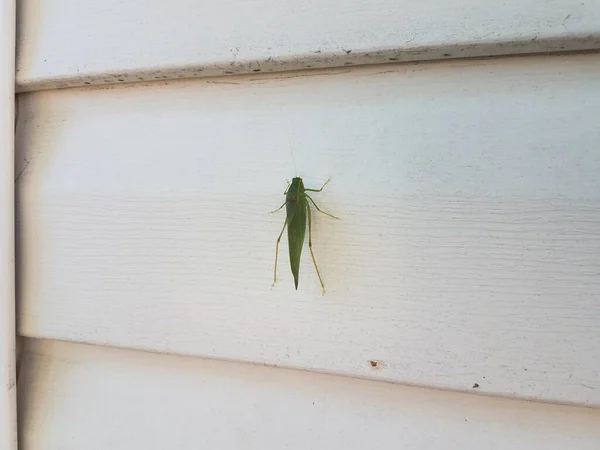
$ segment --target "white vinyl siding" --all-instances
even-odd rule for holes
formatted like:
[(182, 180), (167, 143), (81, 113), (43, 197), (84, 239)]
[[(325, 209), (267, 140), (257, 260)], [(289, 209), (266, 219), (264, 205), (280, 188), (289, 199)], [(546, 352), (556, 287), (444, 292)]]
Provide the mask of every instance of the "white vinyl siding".
[[(600, 302), (600, 53), (574, 51), (600, 48), (600, 2), (544, 1), (473, 2), (322, 2), (302, 7), (273, 1), (208, 3), (180, 0), (168, 5), (154, 0), (85, 5), (69, 0), (20, 1), (17, 75), (18, 105), (15, 170), (17, 242), (18, 333), (24, 340), (19, 373), (20, 439), (25, 450), (200, 448), (401, 448), (600, 449)], [(271, 289), (276, 240), (286, 213), (268, 214), (282, 203), (286, 181), (297, 174), (312, 188), (333, 179), (314, 201), (341, 220), (313, 213), (313, 247), (328, 292), (323, 297), (306, 246), (302, 259), (299, 289), (294, 291), (285, 238), (281, 244), (277, 285)]]

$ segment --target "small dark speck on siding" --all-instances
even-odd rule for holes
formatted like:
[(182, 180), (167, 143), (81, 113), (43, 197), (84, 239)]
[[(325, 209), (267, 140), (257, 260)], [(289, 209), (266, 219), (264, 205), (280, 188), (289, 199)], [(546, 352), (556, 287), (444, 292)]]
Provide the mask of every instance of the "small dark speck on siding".
[(383, 363), (381, 361), (375, 360), (369, 360), (369, 366), (375, 369), (379, 369), (383, 367)]
[(475, 388), (479, 388), (479, 384), (478, 383), (474, 383), (472, 387)]

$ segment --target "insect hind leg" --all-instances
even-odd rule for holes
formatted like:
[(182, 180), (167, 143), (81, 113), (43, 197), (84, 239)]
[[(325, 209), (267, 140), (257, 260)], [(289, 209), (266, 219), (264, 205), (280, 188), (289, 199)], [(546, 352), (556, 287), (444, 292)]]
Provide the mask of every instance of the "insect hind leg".
[(312, 222), (311, 217), (311, 209), (308, 203), (306, 203), (307, 217), (308, 221), (309, 241), (309, 248), (312, 260), (317, 273), (318, 278), (321, 286), (323, 295), (325, 294), (325, 287), (318, 268), (312, 247), (312, 232), (311, 227), (312, 229), (311, 222)]
[(277, 265), (278, 259), (278, 249), (280, 242), (282, 236), (288, 223), (288, 220), (285, 220), (284, 225), (278, 238), (276, 242), (276, 252), (274, 270), (274, 277), (272, 287), (275, 286), (276, 280)]

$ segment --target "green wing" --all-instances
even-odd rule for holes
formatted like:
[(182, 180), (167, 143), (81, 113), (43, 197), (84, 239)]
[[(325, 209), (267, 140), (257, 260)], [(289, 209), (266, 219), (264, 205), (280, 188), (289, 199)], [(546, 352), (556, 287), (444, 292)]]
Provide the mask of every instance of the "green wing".
[(300, 194), (295, 202), (288, 201), (286, 206), (288, 225), (288, 242), (290, 262), (291, 269), (294, 277), (295, 288), (298, 289), (300, 260), (305, 237), (307, 216), (306, 209), (306, 198)]

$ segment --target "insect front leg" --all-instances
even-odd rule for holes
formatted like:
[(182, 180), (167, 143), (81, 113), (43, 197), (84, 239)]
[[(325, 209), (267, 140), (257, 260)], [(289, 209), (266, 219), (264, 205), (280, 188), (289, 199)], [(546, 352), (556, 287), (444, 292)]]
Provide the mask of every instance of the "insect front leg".
[(324, 284), (319, 271), (314, 254), (312, 248), (312, 244), (311, 215), (311, 211), (310, 207), (308, 203), (306, 203), (307, 217), (308, 221), (309, 241), (309, 248), (311, 255), (312, 260), (316, 270), (320, 284), (321, 284), (323, 296), (325, 293), (325, 289)]
[(331, 181), (331, 176), (322, 186), (320, 189), (309, 189), (305, 188), (304, 190), (306, 191), (315, 192), (321, 192), (326, 185)]
[(286, 202), (284, 202), (280, 207), (275, 210), (268, 212), (270, 213), (274, 213), (278, 211), (283, 208), (286, 204)]
[(272, 287), (275, 285), (276, 281), (277, 262), (278, 260), (278, 247), (282, 236), (288, 223), (288, 222), (287, 218), (284, 223), (284, 225), (278, 238), (276, 242), (276, 252), (274, 270), (274, 278), (273, 282)]
[(307, 194), (304, 195), (313, 203), (313, 204), (318, 211), (335, 219), (338, 219), (339, 221), (339, 217), (335, 216), (320, 209), (311, 197)]

